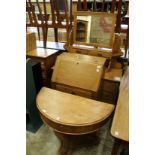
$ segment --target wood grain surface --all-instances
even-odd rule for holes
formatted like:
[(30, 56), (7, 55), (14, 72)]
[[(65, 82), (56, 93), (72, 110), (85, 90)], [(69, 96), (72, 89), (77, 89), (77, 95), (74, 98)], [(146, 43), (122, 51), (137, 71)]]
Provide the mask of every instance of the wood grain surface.
[(58, 50), (51, 49), (37, 48), (33, 50), (27, 52), (26, 55), (27, 56), (35, 57), (46, 58), (58, 52)]
[(34, 50), (32, 49), (36, 49), (36, 37), (34, 32), (27, 32), (26, 35), (26, 52), (29, 51)]
[(44, 87), (43, 87), (37, 96), (36, 100), (37, 106), (40, 112), (42, 118), (45, 122), (56, 130), (57, 130), (61, 132), (75, 133), (79, 133), (88, 132), (94, 131), (103, 125), (103, 121), (107, 119), (113, 111), (114, 109), (114, 105), (109, 104), (102, 102), (97, 101), (74, 95), (62, 92)]
[(80, 54), (70, 53), (64, 53), (57, 57), (57, 58), (52, 78), (52, 82), (56, 82), (61, 84), (65, 84), (71, 86), (84, 89), (89, 90), (96, 92), (98, 91), (103, 73), (104, 69), (104, 66), (106, 59), (104, 58), (92, 56)]
[(113, 120), (112, 124), (111, 133), (113, 136), (122, 140), (129, 141), (129, 73), (128, 69), (127, 69), (124, 75), (120, 85), (120, 93), (119, 95), (117, 104)]

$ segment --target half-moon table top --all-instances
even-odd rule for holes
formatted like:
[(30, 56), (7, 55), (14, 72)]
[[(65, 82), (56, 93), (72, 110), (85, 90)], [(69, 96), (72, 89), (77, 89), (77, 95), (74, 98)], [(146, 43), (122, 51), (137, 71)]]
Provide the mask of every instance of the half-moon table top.
[[(114, 109), (114, 105), (86, 98), (62, 92), (44, 87), (43, 87), (38, 94), (36, 100), (37, 106), (41, 115), (43, 120), (49, 125), (55, 129), (62, 132), (75, 133), (73, 132), (91, 132), (87, 130), (95, 130), (100, 127), (104, 120), (110, 116)], [(85, 126), (89, 126), (89, 129), (80, 131), (77, 131), (76, 128), (80, 127), (84, 127)], [(56, 124), (58, 124), (62, 126), (60, 127), (64, 127), (62, 130), (58, 128), (57, 128)], [(70, 128), (65, 131), (65, 126), (72, 127), (70, 132)], [(94, 127), (90, 129), (90, 126), (95, 125), (96, 123), (96, 128)], [(74, 128), (76, 131), (73, 131), (73, 127)]]

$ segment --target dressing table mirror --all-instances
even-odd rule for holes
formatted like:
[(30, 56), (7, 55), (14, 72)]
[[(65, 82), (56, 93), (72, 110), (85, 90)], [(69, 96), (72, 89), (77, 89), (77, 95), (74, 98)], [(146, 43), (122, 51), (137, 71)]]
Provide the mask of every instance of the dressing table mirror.
[(99, 12), (75, 12), (74, 17), (74, 44), (81, 45), (85, 45), (97, 47), (102, 47), (111, 48), (113, 44), (113, 41), (114, 31), (116, 19), (115, 15), (111, 13)]
[(110, 59), (114, 56), (121, 56), (123, 52), (120, 52), (121, 39), (119, 35), (120, 34), (115, 34), (115, 30), (116, 16), (115, 14), (103, 12), (97, 12), (81, 11), (77, 11), (79, 12), (74, 12), (74, 25), (73, 30), (71, 30), (69, 37), (69, 39), (65, 46), (66, 50), (73, 53), (78, 53), (96, 56), (106, 57), (104, 58)]

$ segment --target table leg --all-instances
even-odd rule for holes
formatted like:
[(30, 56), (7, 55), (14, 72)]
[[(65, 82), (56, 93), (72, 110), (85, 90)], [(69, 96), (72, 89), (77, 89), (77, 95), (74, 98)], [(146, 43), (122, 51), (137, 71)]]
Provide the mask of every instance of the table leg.
[(91, 145), (95, 145), (99, 144), (100, 139), (98, 137), (96, 133), (98, 132), (89, 133), (91, 134), (77, 135), (72, 135), (60, 133), (56, 131), (54, 131), (56, 136), (61, 140), (61, 146), (59, 150), (59, 155), (71, 155), (71, 154), (73, 150), (74, 149), (75, 149), (83, 145), (88, 145), (86, 146), (90, 145), (93, 146)]
[(70, 155), (72, 151), (73, 147), (73, 142), (70, 137), (70, 135), (66, 135), (55, 131), (55, 135), (61, 140), (61, 146), (59, 150), (59, 155)]

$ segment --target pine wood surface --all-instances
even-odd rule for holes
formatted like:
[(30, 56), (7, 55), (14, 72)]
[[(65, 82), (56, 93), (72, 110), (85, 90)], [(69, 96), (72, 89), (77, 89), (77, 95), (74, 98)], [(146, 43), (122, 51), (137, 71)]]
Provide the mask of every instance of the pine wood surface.
[(31, 32), (27, 32), (26, 35), (26, 52), (29, 51), (30, 51), (36, 48), (36, 38), (35, 33)]
[(127, 141), (129, 141), (129, 73), (128, 68), (127, 70), (124, 74), (123, 78), (120, 85), (120, 93), (119, 95), (117, 104), (113, 120), (112, 124), (111, 133), (114, 137)]
[(26, 53), (26, 56), (28, 56), (31, 57), (29, 56), (33, 57), (46, 58), (57, 53), (59, 51), (57, 50), (51, 49), (37, 48), (36, 49), (29, 51)]
[(61, 132), (66, 132), (72, 134), (89, 132), (94, 131), (103, 125), (103, 121), (107, 119), (113, 111), (114, 109), (114, 105), (89, 99), (82, 97), (66, 93), (44, 87), (43, 87), (38, 94), (36, 100), (37, 106), (40, 112), (42, 118), (45, 122), (56, 130), (60, 131)]
[(59, 84), (64, 84), (75, 87), (93, 91), (96, 92), (98, 91), (103, 73), (104, 71), (104, 66), (106, 59), (104, 58), (86, 55), (71, 53), (64, 53), (60, 55), (57, 58), (52, 78), (52, 82), (61, 83)]

